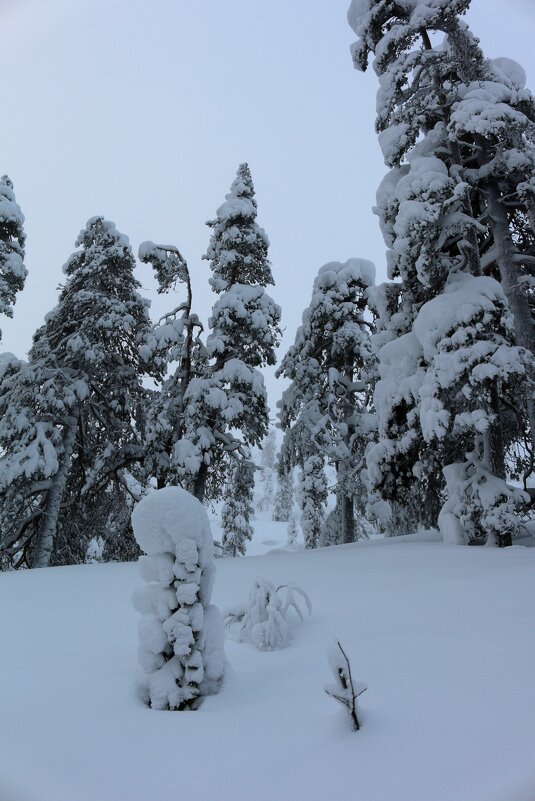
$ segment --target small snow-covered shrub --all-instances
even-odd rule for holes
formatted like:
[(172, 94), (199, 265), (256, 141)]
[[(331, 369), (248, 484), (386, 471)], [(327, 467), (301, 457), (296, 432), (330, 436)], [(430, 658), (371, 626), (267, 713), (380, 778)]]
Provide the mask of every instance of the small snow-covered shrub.
[(141, 548), (148, 555), (140, 558), (141, 573), (147, 584), (134, 594), (134, 606), (142, 615), (139, 624), (139, 660), (147, 675), (147, 696), (151, 708), (178, 710), (196, 708), (201, 697), (218, 691), (224, 673), (223, 626), (219, 610), (210, 603), (215, 571), (212, 539), (208, 517), (201, 503), (189, 493), (177, 487), (168, 487), (148, 495), (136, 506), (132, 518), (135, 536)]
[(89, 542), (86, 550), (85, 561), (88, 564), (98, 563), (103, 561), (103, 555), (105, 544), (103, 537), (98, 536), (92, 538)]
[(325, 692), (330, 696), (334, 698), (346, 707), (350, 716), (353, 728), (358, 731), (360, 728), (360, 724), (357, 713), (357, 698), (367, 689), (366, 685), (360, 682), (354, 682), (352, 676), (350, 662), (340, 643), (336, 641), (336, 645), (329, 651), (328, 657), (334, 675), (336, 683), (325, 687)]
[[(271, 582), (258, 578), (254, 583), (246, 603), (228, 610), (225, 615), (225, 623), (229, 626), (240, 623), (239, 640), (243, 642), (247, 642), (262, 650), (275, 650), (283, 648), (291, 642), (292, 632), (288, 619), (289, 609), (293, 607), (302, 622), (304, 617), (296, 598), (296, 593), (301, 596), (311, 615), (311, 603), (306, 592), (292, 583), (275, 588)], [(281, 593), (286, 590), (286, 597)]]
[(453, 544), (484, 544), (502, 547), (511, 544), (513, 536), (519, 533), (523, 529), (520, 513), (529, 504), (529, 495), (518, 488), (508, 486), (504, 480), (493, 475), (478, 461), (475, 453), (469, 453), (466, 462), (450, 464), (443, 469), (447, 484), (447, 498), (439, 515), (439, 527), (444, 541)]

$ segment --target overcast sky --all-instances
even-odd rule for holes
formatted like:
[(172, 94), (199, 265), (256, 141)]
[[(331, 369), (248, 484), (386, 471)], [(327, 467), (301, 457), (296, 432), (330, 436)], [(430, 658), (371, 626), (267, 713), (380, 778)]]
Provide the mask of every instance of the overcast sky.
[[(384, 247), (372, 209), (378, 184), (385, 171), (374, 131), (376, 79), (371, 70), (363, 76), (352, 68), (348, 45), (355, 39), (346, 22), (347, 0), (14, 0), (0, 0), (3, 69), (0, 144), (0, 174), (9, 173), (26, 219), (28, 282), (16, 305), (14, 321), (2, 321), (2, 348), (23, 357), (31, 343), (31, 336), (56, 300), (62, 265), (73, 250), (76, 237), (90, 215), (102, 214), (128, 235), (135, 250), (144, 239), (177, 245), (188, 260), (194, 281), (195, 309), (205, 321), (214, 299), (208, 285), (209, 264), (202, 260), (210, 233), (205, 224), (223, 200), (240, 162), (249, 161), (257, 193), (259, 220), (268, 233), (275, 282), (272, 294), (282, 308), (285, 333), (281, 355), (293, 339), (318, 269), (325, 262), (359, 256), (375, 261), (379, 280), (384, 279)], [(468, 20), (489, 58), (505, 54), (520, 62), (528, 74), (528, 85), (535, 90), (534, 0), (473, 0)], [(150, 297), (155, 293), (149, 266), (139, 268), (138, 275)], [(268, 377), (272, 410), (281, 390)], [(155, 317), (173, 303), (158, 299), (152, 308)]]

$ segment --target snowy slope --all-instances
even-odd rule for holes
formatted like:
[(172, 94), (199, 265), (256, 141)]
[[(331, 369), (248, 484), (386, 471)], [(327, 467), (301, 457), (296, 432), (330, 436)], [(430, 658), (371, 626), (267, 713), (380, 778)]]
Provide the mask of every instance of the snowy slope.
[[(293, 643), (283, 651), (265, 653), (229, 640), (226, 646), (229, 665), (223, 690), (194, 712), (158, 712), (145, 708), (136, 697), (137, 616), (129, 598), (140, 582), (135, 565), (100, 565), (0, 574), (0, 630), (3, 636), (0, 669), (0, 801), (155, 801), (162, 798), (201, 801), (500, 801), (532, 801), (535, 796), (535, 643), (533, 635), (535, 548), (515, 547), (503, 550), (446, 546), (429, 535), (298, 552), (277, 551), (258, 557), (219, 560), (214, 600), (222, 607), (244, 600), (253, 578), (263, 577), (279, 584), (292, 579), (308, 590), (314, 607), (312, 617), (296, 625)], [(347, 725), (344, 710), (324, 694), (323, 685), (331, 679), (325, 653), (338, 636), (352, 659), (354, 676), (369, 685), (361, 700), (362, 731), (354, 734)]]

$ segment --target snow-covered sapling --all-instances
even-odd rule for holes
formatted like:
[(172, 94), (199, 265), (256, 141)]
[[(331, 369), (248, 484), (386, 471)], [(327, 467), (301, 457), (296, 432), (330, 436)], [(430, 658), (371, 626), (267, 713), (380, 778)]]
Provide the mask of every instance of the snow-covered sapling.
[(134, 605), (142, 615), (139, 625), (139, 660), (147, 675), (147, 701), (152, 708), (178, 710), (197, 708), (202, 697), (217, 692), (224, 673), (223, 624), (219, 610), (210, 603), (215, 571), (212, 539), (208, 517), (202, 505), (193, 495), (178, 487), (166, 487), (144, 498), (133, 511), (132, 520), (137, 542), (147, 555), (140, 560), (142, 577), (149, 583), (135, 593)]
[[(257, 579), (254, 583), (246, 603), (228, 610), (225, 614), (225, 622), (227, 626), (240, 622), (239, 638), (240, 642), (248, 642), (261, 650), (275, 650), (283, 648), (291, 641), (292, 633), (288, 618), (289, 609), (293, 607), (302, 622), (304, 618), (303, 613), (297, 601), (296, 593), (301, 596), (311, 615), (311, 603), (307, 594), (304, 590), (292, 583), (276, 587), (270, 582), (263, 579)], [(286, 590), (286, 598), (280, 594), (281, 590)]]
[(325, 687), (325, 692), (330, 696), (336, 699), (346, 707), (350, 716), (353, 728), (357, 731), (360, 729), (360, 725), (357, 712), (357, 698), (367, 689), (366, 685), (360, 682), (354, 682), (352, 676), (350, 662), (339, 641), (337, 641), (335, 645), (329, 652), (328, 657), (335, 678), (336, 684)]
[(98, 536), (92, 538), (89, 542), (86, 552), (85, 559), (86, 564), (95, 564), (103, 561), (103, 554), (105, 546), (105, 542), (104, 537)]

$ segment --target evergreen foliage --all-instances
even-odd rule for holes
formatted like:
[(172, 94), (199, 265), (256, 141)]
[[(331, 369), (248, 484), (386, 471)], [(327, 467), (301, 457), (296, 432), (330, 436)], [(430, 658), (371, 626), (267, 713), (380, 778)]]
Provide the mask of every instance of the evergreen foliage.
[[(354, 517), (354, 498), (359, 480), (359, 466), (373, 429), (372, 420), (368, 408), (372, 372), (370, 338), (371, 323), (364, 316), (367, 292), (374, 282), (374, 265), (365, 260), (352, 259), (345, 263), (330, 262), (321, 268), (315, 281), (310, 305), (303, 314), (303, 322), (297, 333), (295, 342), (285, 356), (277, 373), (290, 379), (291, 383), (279, 404), (280, 424), (284, 431), (283, 458), (289, 466), (300, 465), (303, 469), (307, 459), (318, 454), (335, 464), (337, 473), (337, 501), (339, 508), (337, 542), (352, 542), (357, 536)], [(318, 535), (315, 522), (312, 526), (314, 534), (305, 536), (306, 545), (317, 544)], [(303, 514), (305, 522), (311, 520), (310, 510)]]
[(23, 289), (27, 274), (27, 270), (24, 264), (25, 247), (24, 215), (16, 201), (12, 181), (5, 175), (0, 178), (0, 313), (9, 317), (13, 317), (13, 306), (16, 300), (17, 293)]
[(177, 445), (183, 437), (186, 429), (186, 392), (192, 379), (203, 376), (208, 369), (206, 349), (201, 338), (203, 328), (196, 314), (192, 313), (192, 288), (187, 262), (176, 247), (167, 245), (156, 245), (148, 240), (139, 247), (139, 258), (143, 262), (152, 264), (158, 280), (158, 293), (167, 293), (175, 290), (178, 283), (185, 285), (186, 298), (161, 318), (154, 327), (145, 347), (144, 354), (147, 361), (158, 359), (164, 362), (167, 368), (176, 363), (172, 373), (166, 375), (159, 389), (148, 397), (145, 428), (145, 441), (146, 445), (144, 466), (146, 475), (155, 477), (159, 488), (169, 484), (188, 484), (188, 476), (184, 471), (182, 461), (175, 458)]
[(267, 434), (269, 421), (266, 390), (260, 368), (275, 363), (275, 351), (280, 335), (280, 309), (265, 291), (266, 285), (274, 283), (267, 257), (268, 238), (256, 222), (257, 206), (249, 167), (242, 163), (224, 203), (218, 209), (216, 219), (208, 223), (213, 232), (206, 256), (212, 269), (211, 286), (219, 296), (208, 324), (211, 330), (206, 342), (209, 365), (204, 374), (191, 381), (185, 394), (185, 434), (175, 449), (175, 460), (180, 471), (188, 477), (194, 493), (202, 501), (208, 486), (210, 498), (221, 497), (229, 454), (248, 459), (248, 448), (260, 444)]
[(291, 520), (294, 498), (294, 473), (293, 469), (287, 469), (280, 459), (277, 465), (277, 489), (273, 514), (273, 520), (280, 522), (287, 522)]
[[(365, 70), (371, 53), (380, 83), (376, 125), (385, 161), (391, 168), (377, 192), (377, 210), (388, 251), (389, 278), (402, 281), (376, 289), (369, 297), (378, 317), (373, 345), (378, 356), (380, 380), (375, 393), (380, 439), (368, 455), (368, 479), (371, 490), (390, 502), (395, 517), (407, 517), (414, 524), (437, 524), (439, 513), (438, 499), (444, 490), (457, 498), (456, 511), (465, 522), (470, 516), (459, 500), (468, 494), (453, 489), (452, 476), (468, 471), (476, 458), (475, 472), (501, 481), (502, 495), (508, 495), (511, 518), (506, 528), (514, 529), (513, 508), (518, 509), (524, 499), (510, 495), (505, 484), (507, 452), (535, 431), (530, 379), (533, 374), (534, 330), (530, 309), (531, 239), (528, 223), (532, 201), (528, 188), (535, 172), (533, 137), (534, 105), (521, 68), (509, 59), (485, 60), (478, 43), (460, 17), (469, 8), (470, 0), (401, 4), (353, 0), (348, 20), (359, 38), (352, 49), (356, 68)], [(485, 291), (469, 293), (473, 308), (455, 322), (464, 330), (455, 338), (440, 321), (431, 354), (421, 320), (432, 326), (439, 308), (433, 299), (455, 295), (456, 281), (492, 276), (500, 281), (513, 321), (494, 331)], [(438, 403), (453, 424), (429, 436), (429, 408)], [(465, 468), (450, 472), (446, 487), (441, 469), (466, 461)], [(505, 364), (496, 365), (495, 346), (505, 358)], [(433, 46), (436, 34), (446, 35), (440, 46)], [(482, 415), (477, 424), (473, 415), (474, 404)], [(475, 338), (469, 331), (477, 319), (478, 333)], [(466, 377), (472, 367), (478, 379)], [(489, 542), (497, 539), (488, 531)]]
[(274, 482), (276, 463), (276, 438), (275, 431), (271, 429), (262, 444), (260, 463), (260, 474), (262, 494), (258, 502), (258, 507), (259, 511), (267, 511), (273, 508), (275, 500), (275, 491)]
[[(63, 267), (67, 278), (57, 304), (35, 336), (28, 363), (6, 359), (0, 385), (0, 445), (3, 453), (0, 463), (0, 515), (4, 557), (9, 564), (39, 566), (84, 560), (89, 540), (107, 530), (110, 522), (103, 510), (108, 509), (117, 524), (117, 510), (122, 508), (125, 527), (115, 534), (132, 542), (124, 509), (131, 506), (133, 497), (127, 473), (128, 466), (142, 459), (142, 446), (134, 424), (144, 394), (140, 378), (147, 368), (139, 353), (150, 329), (146, 300), (141, 299), (133, 273), (135, 262), (127, 238), (101, 217), (91, 218), (77, 240), (78, 249)], [(91, 510), (102, 511), (101, 525), (96, 525)], [(110, 492), (116, 496), (110, 504)]]
[(236, 463), (231, 473), (230, 480), (226, 488), (225, 501), (222, 511), (221, 519), (223, 531), (222, 544), (223, 549), (229, 556), (245, 555), (247, 541), (251, 540), (253, 531), (250, 521), (253, 512), (254, 464), (246, 459), (242, 459)]

